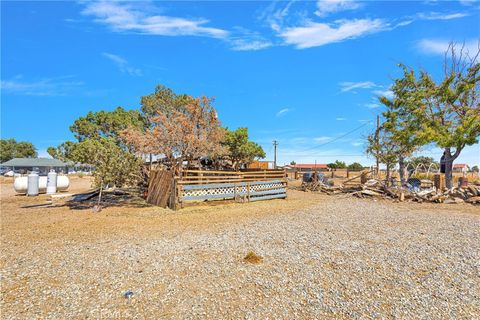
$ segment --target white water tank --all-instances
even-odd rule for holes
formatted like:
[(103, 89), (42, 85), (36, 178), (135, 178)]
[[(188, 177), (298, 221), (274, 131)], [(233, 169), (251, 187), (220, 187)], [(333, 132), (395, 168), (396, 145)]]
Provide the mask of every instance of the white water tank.
[[(26, 194), (28, 187), (28, 177), (26, 176), (16, 177), (14, 181), (14, 185), (13, 186), (15, 191), (20, 194)], [(61, 176), (57, 176), (57, 191), (64, 191), (68, 190), (69, 186), (69, 180), (68, 176), (59, 175)], [(45, 193), (47, 189), (47, 177), (41, 176), (39, 179), (39, 193)]]
[(55, 194), (57, 190), (57, 173), (53, 170), (52, 170), (48, 173), (47, 177), (46, 192), (48, 194)]
[(39, 177), (37, 173), (33, 172), (27, 176), (27, 196), (37, 196), (39, 193)]
[(59, 175), (61, 176), (57, 176), (57, 191), (64, 191), (68, 190), (70, 181), (69, 180), (68, 176), (64, 175)]

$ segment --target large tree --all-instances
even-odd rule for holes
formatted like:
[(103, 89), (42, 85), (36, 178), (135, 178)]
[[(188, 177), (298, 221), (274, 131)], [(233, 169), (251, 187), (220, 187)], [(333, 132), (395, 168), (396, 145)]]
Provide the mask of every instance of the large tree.
[(115, 139), (109, 137), (107, 138), (96, 138), (86, 139), (78, 143), (72, 151), (71, 158), (78, 162), (92, 165), (96, 168), (93, 173), (95, 185), (100, 187), (111, 186), (121, 187), (127, 185), (135, 185), (137, 181), (141, 178), (140, 171), (141, 160), (129, 151), (120, 147)]
[(398, 161), (400, 156), (402, 156), (403, 152), (403, 147), (390, 131), (385, 129), (386, 128), (382, 125), (377, 131), (369, 135), (367, 139), (368, 142), (366, 150), (366, 154), (372, 155), (378, 158), (380, 163), (385, 164), (386, 168), (386, 185), (388, 186), (390, 182), (391, 172), (395, 165)]
[(226, 133), (222, 143), (226, 150), (225, 157), (229, 159), (234, 169), (238, 169), (244, 164), (248, 164), (257, 159), (261, 159), (267, 157), (262, 147), (253, 141), (249, 141), (248, 128), (239, 128), (233, 131), (226, 129)]
[(444, 73), (441, 81), (436, 82), (430, 74), (423, 70), (417, 75), (413, 69), (402, 66), (405, 75), (400, 81), (408, 89), (404, 95), (405, 99), (409, 99), (413, 101), (420, 101), (416, 104), (399, 104), (398, 109), (401, 121), (413, 129), (411, 133), (421, 141), (433, 143), (444, 150), (446, 188), (452, 188), (452, 170), (454, 160), (458, 158), (465, 146), (477, 143), (480, 135), (480, 107), (479, 103), (480, 83), (480, 65), (478, 61), (478, 54), (470, 55), (465, 52), (463, 47), (459, 48), (455, 44), (451, 44), (445, 58)]
[(89, 112), (86, 116), (78, 118), (73, 124), (70, 129), (74, 134), (78, 141), (77, 142), (67, 141), (55, 148), (53, 147), (48, 148), (47, 152), (54, 158), (73, 161), (94, 166), (95, 170), (93, 171), (94, 183), (98, 186), (113, 185), (118, 187), (134, 184), (136, 179), (140, 178), (140, 167), (141, 161), (137, 155), (133, 153), (120, 137), (122, 131), (128, 128), (135, 128), (138, 130), (144, 130), (145, 126), (144, 120), (139, 112), (135, 110), (126, 110), (120, 107), (118, 107), (112, 111)]
[(354, 171), (360, 171), (364, 169), (364, 168), (361, 164), (357, 162), (353, 162), (352, 164), (348, 165), (347, 169)]
[(148, 95), (143, 96), (141, 99), (141, 111), (144, 119), (148, 126), (155, 126), (155, 123), (149, 121), (152, 119), (159, 113), (165, 114), (167, 115), (175, 111), (182, 111), (186, 110), (187, 105), (193, 102), (194, 98), (186, 94), (176, 94), (173, 90), (162, 85), (157, 85), (155, 92)]
[(144, 117), (149, 126), (144, 131), (132, 126), (122, 132), (122, 137), (126, 144), (130, 146), (137, 152), (144, 154), (152, 154), (165, 157), (168, 164), (177, 169), (181, 167), (184, 161), (197, 160), (204, 156), (214, 158), (222, 153), (221, 142), (224, 134), (213, 105), (213, 99), (202, 96), (198, 98), (188, 98), (185, 105), (181, 104), (172, 108), (167, 108), (162, 104), (151, 104), (148, 112), (144, 113)]
[(14, 158), (33, 158), (37, 157), (36, 149), (32, 143), (24, 141), (18, 142), (14, 139), (0, 139), (0, 161), (1, 163), (5, 162)]
[(331, 163), (327, 164), (327, 167), (331, 169), (344, 169), (348, 167), (344, 161), (337, 160), (333, 163)]
[(387, 108), (383, 115), (385, 120), (380, 128), (385, 131), (384, 139), (388, 138), (391, 146), (396, 146), (390, 150), (395, 152), (399, 166), (399, 172), (401, 185), (406, 184), (405, 176), (406, 158), (409, 157), (423, 145), (427, 141), (423, 135), (419, 135), (415, 123), (415, 114), (408, 111), (417, 107), (421, 102), (420, 96), (411, 94), (412, 87), (408, 86), (402, 79), (397, 79), (391, 89), (394, 95), (392, 99), (383, 96), (378, 99)]
[(140, 130), (144, 128), (145, 124), (141, 114), (136, 110), (126, 110), (121, 107), (118, 107), (112, 111), (89, 112), (85, 117), (79, 117), (73, 124), (70, 129), (79, 141), (83, 141), (87, 139), (110, 138), (114, 138), (117, 142), (121, 142), (120, 136), (120, 132), (130, 127), (133, 127)]
[(64, 161), (72, 160), (72, 156), (73, 150), (76, 147), (77, 143), (71, 141), (67, 141), (62, 143), (58, 146), (56, 147), (49, 147), (47, 148), (47, 152), (52, 158), (57, 159)]

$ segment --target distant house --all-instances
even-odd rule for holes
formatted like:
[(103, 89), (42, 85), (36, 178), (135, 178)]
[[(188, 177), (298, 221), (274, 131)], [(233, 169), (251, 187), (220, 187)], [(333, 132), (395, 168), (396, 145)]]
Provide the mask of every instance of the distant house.
[(68, 164), (62, 161), (57, 159), (39, 158), (14, 158), (1, 164), (2, 167), (5, 167), (10, 169), (17, 173), (20, 173), (24, 174), (33, 171), (43, 174), (48, 173), (52, 168), (57, 172), (62, 172), (67, 173), (68, 168)]
[(306, 172), (315, 171), (329, 171), (327, 164), (297, 164), (293, 165), (288, 165), (284, 167), (288, 171)]
[(453, 172), (458, 173), (464, 173), (464, 174), (468, 172), (469, 170), (469, 166), (466, 164), (454, 164), (453, 167)]

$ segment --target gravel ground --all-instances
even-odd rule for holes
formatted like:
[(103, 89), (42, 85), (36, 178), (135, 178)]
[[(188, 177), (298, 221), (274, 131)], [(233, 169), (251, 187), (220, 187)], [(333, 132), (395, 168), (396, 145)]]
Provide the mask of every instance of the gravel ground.
[[(15, 197), (12, 201), (2, 200), (1, 315), (3, 319), (148, 318), (194, 319), (199, 318), (221, 319), (226, 318), (268, 319), (317, 318), (357, 318), (443, 319), (450, 318), (480, 319), (480, 211), (478, 207), (458, 205), (438, 206), (369, 201), (360, 199), (330, 197), (292, 191), (290, 199), (240, 205), (232, 205), (186, 210), (174, 214), (151, 208), (109, 208), (97, 214), (87, 211), (74, 211), (63, 208), (13, 210), (31, 199)], [(264, 258), (259, 264), (246, 263), (242, 259), (250, 250)], [(124, 292), (133, 291), (133, 298), (125, 299)]]

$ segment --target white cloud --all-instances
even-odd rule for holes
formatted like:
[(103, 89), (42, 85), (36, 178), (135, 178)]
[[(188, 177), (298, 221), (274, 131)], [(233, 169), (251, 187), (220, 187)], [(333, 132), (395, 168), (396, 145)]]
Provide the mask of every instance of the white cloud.
[(17, 76), (10, 80), (2, 80), (0, 83), (1, 90), (5, 93), (9, 93), (32, 96), (65, 96), (84, 85), (84, 83), (80, 81), (76, 81), (72, 80), (73, 76), (68, 76), (52, 78), (45, 78), (35, 81), (26, 81), (22, 80), (22, 76)]
[(292, 111), (288, 108), (284, 108), (280, 110), (276, 113), (276, 117), (280, 117), (283, 116), (290, 111)]
[(380, 106), (380, 105), (376, 103), (369, 103), (365, 104), (365, 107), (370, 108), (368, 109), (373, 109), (381, 107)]
[(378, 96), (383, 96), (389, 99), (390, 99), (394, 98), (394, 94), (391, 90), (387, 89), (388, 90), (374, 90), (373, 93)]
[(457, 12), (458, 13), (448, 13), (434, 12), (430, 12), (428, 13), (420, 13), (416, 15), (416, 18), (420, 20), (449, 20), (461, 18), (468, 16), (470, 14)]
[(235, 30), (236, 34), (231, 36), (228, 41), (231, 45), (231, 49), (238, 51), (255, 51), (267, 48), (273, 45), (272, 43), (264, 38), (257, 32), (253, 32), (247, 29), (239, 27), (236, 27)]
[(355, 89), (368, 89), (376, 87), (378, 87), (379, 86), (370, 81), (365, 81), (363, 82), (342, 82), (339, 84), (341, 88), (341, 92), (346, 92), (351, 91)]
[(203, 26), (210, 21), (201, 18), (191, 19), (161, 15), (156, 14), (147, 10), (147, 6), (135, 7), (133, 3), (100, 1), (96, 2), (87, 2), (82, 14), (95, 17), (95, 21), (109, 26), (113, 31), (120, 32), (130, 32), (155, 35), (168, 36), (204, 36), (218, 38), (224, 38), (228, 36), (228, 32), (222, 29)]
[(272, 44), (272, 43), (268, 41), (252, 40), (240, 39), (236, 39), (238, 40), (233, 40), (231, 41), (232, 45), (232, 49), (236, 51), (255, 51), (267, 48), (273, 45)]
[(283, 28), (284, 20), (289, 17), (289, 12), (290, 8), (295, 1), (296, 0), (290, 0), (286, 5), (281, 8), (278, 8), (278, 5), (283, 3), (274, 1), (268, 6), (261, 13), (258, 18), (259, 20), (264, 21), (270, 26), (273, 31), (279, 32)]
[(333, 23), (318, 23), (309, 21), (304, 26), (287, 28), (280, 32), (279, 34), (284, 40), (286, 44), (294, 45), (299, 49), (321, 46), (327, 44), (339, 42), (350, 39), (354, 39), (365, 35), (383, 31), (387, 26), (382, 19), (355, 19), (353, 20), (338, 20)]
[(337, 116), (336, 121), (346, 121), (347, 119), (348, 118), (338, 117)]
[(103, 52), (102, 55), (116, 64), (116, 65), (122, 73), (128, 73), (129, 75), (136, 76), (141, 76), (142, 74), (141, 70), (130, 66), (129, 65), (128, 61), (121, 57), (117, 55), (110, 53)]
[(361, 4), (355, 1), (351, 0), (317, 0), (317, 10), (315, 13), (317, 16), (324, 17), (330, 14), (342, 11), (353, 10), (361, 7)]
[(315, 143), (316, 142), (321, 142), (319, 143), (326, 142), (327, 142), (331, 140), (333, 138), (329, 136), (321, 136), (319, 137), (314, 138)]
[[(431, 39), (423, 39), (418, 41), (416, 45), (417, 49), (423, 53), (428, 54), (440, 55), (444, 55), (448, 48), (451, 41), (447, 40)], [(470, 40), (463, 43), (460, 42), (456, 43), (456, 48), (460, 49), (464, 45), (464, 50), (471, 55), (475, 55), (479, 49), (480, 45), (480, 40)]]
[(476, 0), (459, 0), (460, 4), (467, 6), (469, 6), (474, 4), (478, 1)]

